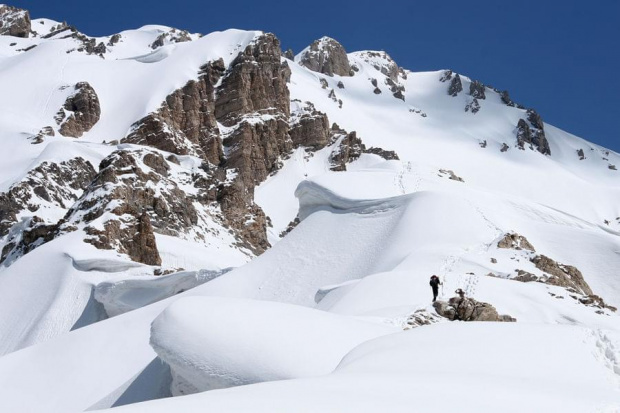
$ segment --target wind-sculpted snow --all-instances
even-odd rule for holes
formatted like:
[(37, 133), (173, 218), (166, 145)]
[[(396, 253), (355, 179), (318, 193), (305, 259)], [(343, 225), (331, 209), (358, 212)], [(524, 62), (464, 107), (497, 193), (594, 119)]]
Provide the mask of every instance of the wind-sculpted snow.
[(126, 279), (114, 282), (104, 282), (97, 285), (94, 292), (94, 298), (103, 305), (108, 316), (114, 316), (137, 309), (188, 290), (212, 280), (231, 269), (220, 271), (184, 271), (152, 279)]
[(244, 411), (261, 412), (372, 412), (386, 411), (393, 412), (432, 411), (473, 413), (483, 411), (514, 413), (556, 411), (581, 413), (586, 412), (613, 412), (620, 408), (619, 376), (614, 371), (609, 359), (619, 354), (614, 346), (619, 344), (620, 336), (616, 333), (597, 331), (571, 326), (490, 323), (452, 324), (441, 323), (371, 340), (350, 351), (332, 374), (313, 378), (280, 381), (206, 392), (185, 397), (168, 399), (123, 407), (115, 410), (121, 413), (162, 413), (177, 409), (188, 413), (205, 411), (232, 412)]
[(347, 213), (368, 214), (384, 212), (405, 206), (408, 202), (416, 196), (414, 194), (390, 198), (365, 200), (361, 199), (351, 199), (343, 197), (328, 189), (310, 181), (305, 181), (300, 184), (295, 192), (296, 197), (299, 199), (299, 217), (303, 220), (314, 212), (325, 210), (336, 213)]
[(196, 297), (180, 299), (170, 306), (153, 322), (151, 330), (151, 344), (161, 359), (171, 366), (174, 380), (172, 387), (174, 394), (184, 394), (261, 382), (323, 375), (331, 373), (346, 353), (360, 343), (376, 337), (398, 331), (397, 327), (378, 324), (301, 307), (277, 303), (248, 300)]

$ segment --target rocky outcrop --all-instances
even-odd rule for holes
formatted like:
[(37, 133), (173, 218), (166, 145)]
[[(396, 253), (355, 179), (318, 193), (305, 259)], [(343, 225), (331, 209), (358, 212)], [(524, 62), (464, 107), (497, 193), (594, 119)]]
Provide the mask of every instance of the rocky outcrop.
[(453, 71), (451, 70), (445, 70), (442, 74), (439, 80), (441, 81), (439, 82), (445, 82), (452, 79)]
[(438, 322), (445, 321), (442, 317), (428, 311), (424, 309), (419, 309), (412, 314), (408, 316), (403, 325), (403, 329), (407, 330), (436, 323)]
[(480, 104), (476, 98), (474, 98), (466, 104), (465, 108), (465, 112), (471, 112), (472, 114), (476, 114), (480, 109), (481, 108)]
[(5, 35), (26, 38), (28, 37), (31, 31), (31, 19), (30, 21), (29, 11), (6, 5), (0, 5), (0, 35)]
[(492, 87), (490, 87), (490, 88), (500, 95), (500, 100), (506, 105), (512, 107), (516, 107), (520, 109), (524, 109), (526, 108), (522, 105), (517, 103), (512, 100), (507, 90), (500, 90), (496, 88)]
[(245, 197), (245, 205), (253, 204), (253, 188), (281, 166), (280, 159), (289, 155), (293, 146), (289, 133), (290, 99), (287, 80), (290, 76), (290, 68), (281, 62), (280, 41), (272, 34), (264, 34), (251, 43), (231, 64), (218, 90), (215, 105), (215, 116), (218, 121), (230, 128), (223, 142), (228, 154), (222, 167), (237, 170), (244, 189), (239, 195)]
[(264, 115), (257, 117), (249, 116), (241, 120), (232, 133), (223, 141), (229, 152), (224, 167), (236, 169), (246, 188), (250, 190), (267, 178), (270, 174), (280, 168), (280, 157), (289, 154), (293, 146), (288, 133), (289, 127), (287, 118), (283, 116)]
[(478, 301), (472, 298), (459, 296), (450, 298), (448, 302), (440, 301), (434, 301), (433, 306), (439, 315), (453, 321), (457, 320), (462, 321), (485, 321), (508, 322), (513, 322), (517, 320), (512, 317), (507, 315), (499, 315), (495, 307), (488, 303)]
[[(537, 275), (527, 271), (519, 269), (515, 270), (518, 274), (510, 279), (522, 282), (539, 282), (564, 288), (569, 292), (569, 296), (584, 305), (596, 308), (599, 314), (604, 308), (614, 312), (618, 310), (614, 307), (609, 305), (599, 296), (594, 294), (581, 273), (576, 267), (559, 263), (552, 259), (544, 255), (537, 255), (529, 259), (542, 274)], [(565, 298), (561, 295), (557, 295), (557, 298)], [(555, 298), (556, 294), (550, 293)]]
[(384, 51), (362, 51), (353, 53), (355, 57), (373, 66), (374, 69), (380, 72), (394, 83), (399, 83), (400, 78), (407, 79), (406, 71), (397, 65), (395, 61)]
[(92, 164), (80, 157), (58, 163), (44, 162), (28, 172), (24, 178), (10, 187), (6, 193), (0, 193), (0, 237), (5, 236), (9, 230), (18, 220), (17, 215), (26, 211), (30, 214), (34, 214), (44, 205), (48, 204), (58, 208), (65, 209), (69, 208), (87, 186), (95, 175), (95, 171)]
[[(59, 234), (83, 227), (87, 237), (85, 241), (101, 249), (110, 249), (129, 256), (132, 260), (151, 265), (160, 265), (161, 261), (157, 249), (154, 233), (178, 237), (195, 242), (204, 242), (208, 235), (231, 232), (238, 241), (238, 246), (259, 253), (268, 247), (264, 215), (256, 205), (248, 204), (244, 196), (243, 182), (222, 168), (211, 167), (207, 164), (191, 172), (181, 169), (163, 157), (160, 153), (146, 149), (124, 149), (116, 151), (102, 161), (98, 173), (86, 191), (72, 207), (59, 225)], [(241, 187), (238, 191), (236, 185)]]
[(326, 114), (320, 112), (315, 109), (313, 104), (305, 101), (305, 105), (296, 104), (296, 110), (292, 112), (289, 124), (289, 133), (294, 147), (304, 146), (313, 150), (319, 150), (326, 146), (330, 143), (330, 130), (329, 121)]
[(544, 255), (537, 255), (531, 259), (531, 262), (540, 270), (549, 275), (549, 277), (545, 282), (549, 284), (559, 286), (583, 295), (592, 295), (593, 293), (590, 287), (585, 281), (581, 272), (575, 267), (568, 265), (561, 264)]
[(583, 150), (584, 149), (579, 149), (578, 151), (577, 149), (577, 154), (579, 158), (579, 160), (582, 160), (586, 159), (585, 154)]
[(405, 101), (405, 99), (404, 95), (405, 89), (404, 85), (394, 82), (391, 78), (387, 77), (385, 81), (386, 85), (390, 88), (390, 90), (395, 98)]
[(297, 57), (297, 62), (301, 65), (313, 71), (331, 76), (335, 75), (346, 76), (352, 76), (354, 72), (351, 67), (345, 50), (342, 45), (332, 38), (324, 37), (315, 41)]
[(191, 37), (188, 31), (182, 30), (178, 30), (173, 27), (170, 31), (166, 32), (160, 34), (156, 39), (150, 46), (153, 49), (163, 46), (167, 44), (177, 43), (191, 41)]
[(526, 144), (532, 149), (536, 149), (541, 153), (547, 155), (551, 155), (550, 147), (545, 135), (543, 122), (539, 114), (531, 109), (527, 111), (527, 123), (524, 119), (520, 119), (517, 125), (517, 146), (523, 150)]
[(6, 193), (0, 193), (0, 239), (4, 237), (4, 242), (0, 262), (19, 257), (33, 248), (39, 238), (46, 238), (51, 239), (55, 222), (47, 221), (36, 215), (41, 208), (66, 210), (73, 204), (88, 186), (96, 174), (92, 164), (80, 157), (59, 163), (44, 162), (28, 172), (24, 178), (10, 187)]
[(534, 252), (536, 251), (534, 247), (524, 236), (514, 233), (506, 233), (502, 239), (498, 242), (497, 247), (503, 249), (528, 250)]
[(215, 114), (215, 100), (214, 93), (216, 84), (226, 70), (223, 60), (219, 59), (201, 66), (198, 79), (190, 81), (184, 86), (167, 96), (165, 100), (157, 111), (146, 116), (134, 124), (131, 131), (121, 142), (126, 143), (131, 143), (149, 146), (180, 155), (192, 154), (200, 157), (216, 165), (223, 163), (223, 155), (222, 144)]
[(470, 82), (469, 94), (475, 99), (486, 99), (485, 89), (485, 85), (480, 82), (476, 80)]
[(115, 45), (121, 40), (122, 36), (121, 34), (115, 34), (111, 36), (107, 44), (107, 46), (113, 46)]
[(74, 91), (66, 100), (64, 105), (58, 112), (55, 119), (60, 127), (59, 131), (61, 135), (69, 137), (81, 137), (84, 133), (89, 131), (99, 120), (101, 112), (98, 96), (89, 83), (85, 82), (79, 82), (74, 87)]
[[(192, 154), (203, 159), (210, 178), (201, 179), (208, 193), (200, 196), (200, 202), (214, 202), (222, 215), (222, 224), (237, 234), (240, 246), (259, 254), (269, 247), (266, 236), (266, 219), (263, 212), (253, 201), (254, 187), (281, 166), (281, 160), (290, 154), (293, 144), (289, 131), (293, 125), (296, 129), (293, 133), (299, 146), (305, 143), (320, 146), (325, 138), (320, 136), (321, 116), (316, 114), (306, 116), (289, 125), (290, 99), (287, 84), (291, 73), (287, 63), (281, 63), (280, 41), (272, 34), (264, 34), (254, 40), (226, 67), (221, 59), (202, 66), (197, 80), (188, 82), (185, 86), (169, 95), (160, 109), (137, 122), (123, 141), (150, 146), (179, 155)], [(155, 233), (160, 227), (151, 215)], [(220, 135), (219, 121), (224, 127), (224, 134)], [(313, 131), (314, 141), (305, 133)]]
[(118, 220), (109, 220), (104, 223), (103, 230), (93, 226), (89, 226), (85, 228), (85, 233), (90, 236), (85, 241), (100, 249), (116, 249), (118, 252), (127, 254), (133, 261), (155, 266), (161, 265), (161, 258), (158, 251), (155, 237), (149, 217), (147, 213), (143, 212), (139, 217), (134, 219), (130, 222)]
[(290, 101), (289, 92), (286, 84), (290, 69), (281, 63), (280, 41), (273, 34), (269, 33), (261, 36), (248, 46), (231, 64), (218, 90), (215, 105), (215, 115), (218, 121), (227, 126), (232, 126), (238, 122), (243, 115), (256, 112), (260, 114), (282, 114), (288, 117), (290, 110)]
[(396, 152), (373, 147), (368, 148), (357, 135), (355, 131), (348, 133), (340, 129), (335, 123), (332, 127), (332, 139), (337, 145), (330, 155), (329, 160), (332, 166), (329, 170), (336, 171), (346, 171), (346, 165), (358, 159), (364, 153), (374, 154), (382, 157), (387, 160), (394, 159), (398, 160), (399, 158)]
[(451, 79), (450, 84), (448, 88), (448, 95), (455, 97), (463, 90), (463, 88), (461, 80), (459, 74), (455, 74)]
[(438, 176), (442, 177), (447, 176), (449, 180), (453, 180), (459, 182), (465, 182), (462, 178), (458, 176), (451, 170), (444, 169), (440, 169), (439, 172)]

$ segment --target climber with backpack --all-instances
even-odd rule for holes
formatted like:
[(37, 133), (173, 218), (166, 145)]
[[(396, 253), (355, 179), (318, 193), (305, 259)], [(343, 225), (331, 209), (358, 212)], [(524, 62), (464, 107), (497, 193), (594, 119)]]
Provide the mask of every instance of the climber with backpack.
[(438, 295), (439, 289), (439, 285), (442, 285), (442, 283), (437, 275), (432, 275), (429, 283), (432, 288), (433, 296), (433, 302), (435, 302)]

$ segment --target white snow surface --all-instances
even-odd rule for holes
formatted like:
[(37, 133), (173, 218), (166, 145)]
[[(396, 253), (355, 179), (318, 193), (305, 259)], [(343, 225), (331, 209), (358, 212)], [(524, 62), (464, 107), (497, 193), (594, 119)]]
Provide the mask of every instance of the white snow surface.
[(178, 300), (157, 317), (152, 325), (151, 344), (161, 359), (170, 365), (175, 374), (183, 378), (185, 383), (191, 383), (194, 392), (237, 386), (261, 382), (323, 375), (331, 373), (346, 353), (359, 344), (376, 337), (398, 331), (397, 327), (368, 322), (303, 307), (273, 302), (209, 297), (192, 297)]
[[(288, 412), (347, 411), (620, 412), (620, 320), (615, 312), (582, 305), (561, 287), (512, 280), (518, 269), (541, 275), (525, 251), (498, 249), (497, 242), (509, 231), (526, 236), (538, 253), (579, 269), (590, 287), (609, 304), (620, 307), (620, 172), (608, 167), (620, 164), (620, 155), (545, 123), (552, 156), (515, 148), (515, 126), (526, 111), (504, 105), (490, 88), (478, 114), (466, 112), (470, 79), (461, 75), (464, 91), (454, 98), (447, 94), (448, 83), (439, 82), (443, 72), (406, 72), (404, 101), (394, 98), (380, 73), (362, 51), (348, 56), (359, 69), (353, 77), (323, 76), (289, 61), (291, 100), (308, 101), (347, 131), (356, 131), (366, 145), (396, 151), (401, 159), (386, 161), (375, 155), (363, 155), (343, 172), (330, 171), (331, 146), (315, 152), (300, 147), (256, 191), (255, 198), (274, 224), (268, 231), (273, 248), (251, 261), (225, 238), (205, 247), (183, 239), (157, 235), (165, 268), (185, 268), (184, 272), (156, 278), (152, 268), (85, 243), (77, 231), (41, 246), (0, 271), (0, 411), (59, 413), (111, 408), (121, 412), (218, 411)], [(230, 30), (152, 49), (150, 44), (170, 27), (150, 26), (121, 32), (121, 40), (102, 57), (76, 52), (74, 39), (42, 38), (57, 22), (41, 19), (40, 35), (21, 40), (0, 35), (0, 90), (11, 99), (0, 101), (0, 191), (6, 191), (42, 161), (60, 162), (80, 155), (95, 166), (118, 147), (103, 143), (123, 138), (134, 121), (155, 110), (169, 93), (195, 78), (202, 63), (222, 57), (227, 65), (261, 32)], [(442, 322), (401, 332), (407, 318), (417, 310), (431, 312), (429, 275), (437, 273), (445, 284), (440, 298), (447, 299), (457, 287), (519, 320), (515, 323)], [(87, 80), (99, 94), (101, 121), (81, 138), (47, 137), (41, 145), (30, 140), (44, 125), (58, 129), (53, 117), (69, 92), (62, 87)], [(279, 235), (297, 215), (303, 221), (284, 238)], [(451, 181), (440, 169), (454, 171), (464, 182)], [(187, 156), (178, 168), (191, 169), (196, 161)], [(382, 93), (375, 95), (370, 79), (375, 78)], [(343, 108), (327, 95), (333, 89)], [(205, 392), (181, 397), (168, 396), (195, 391)], [(505, 142), (510, 150), (499, 152)], [(583, 148), (585, 160), (576, 155)]]

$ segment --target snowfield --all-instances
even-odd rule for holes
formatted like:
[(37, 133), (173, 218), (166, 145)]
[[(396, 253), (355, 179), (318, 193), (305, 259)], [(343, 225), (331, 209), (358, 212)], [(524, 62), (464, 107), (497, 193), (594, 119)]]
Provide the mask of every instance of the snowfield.
[[(516, 124), (527, 115), (525, 110), (503, 104), (498, 93), (488, 88), (476, 114), (464, 109), (473, 102), (468, 92), (472, 79), (462, 75), (463, 91), (455, 97), (448, 95), (443, 71), (415, 73), (404, 69), (396, 76), (405, 100), (393, 97), (384, 69), (393, 63), (383, 54), (364, 51), (347, 54), (356, 71), (353, 76), (326, 76), (283, 57), (291, 71), (289, 87), (293, 113), (308, 101), (349, 133), (355, 130), (366, 146), (396, 151), (398, 160), (365, 153), (340, 172), (332, 171), (331, 156), (338, 148), (338, 141), (316, 151), (301, 146), (281, 161), (282, 166), (256, 188), (255, 200), (269, 218), (268, 237), (272, 247), (257, 258), (238, 245), (231, 232), (211, 221), (203, 243), (157, 233), (156, 239), (166, 275), (154, 275), (155, 267), (131, 261), (128, 256), (85, 243), (82, 232), (69, 232), (0, 267), (0, 411), (25, 413), (112, 412), (486, 412), (620, 412), (620, 319), (616, 311), (589, 303), (583, 294), (549, 282), (520, 282), (517, 277), (525, 272), (542, 281), (546, 275), (531, 259), (541, 254), (558, 263), (558, 268), (576, 267), (592, 290), (610, 306), (620, 307), (620, 189), (620, 155), (544, 123), (552, 155), (516, 148)], [(115, 150), (136, 147), (118, 144), (136, 120), (157, 109), (168, 94), (196, 77), (203, 63), (221, 58), (226, 66), (263, 32), (230, 30), (205, 35), (188, 34), (190, 41), (150, 47), (162, 33), (173, 33), (170, 27), (152, 25), (125, 32), (103, 57), (75, 52), (76, 39), (43, 38), (58, 21), (34, 19), (39, 35), (16, 39), (0, 35), (0, 89), (7, 98), (0, 103), (0, 191), (6, 192), (42, 162), (59, 162), (81, 157), (95, 167)], [(79, 139), (48, 135), (43, 143), (34, 145), (31, 138), (52, 120), (70, 92), (62, 87), (86, 80), (98, 91), (102, 119)], [(515, 323), (449, 321), (436, 315), (428, 282), (433, 273), (443, 281), (439, 299), (447, 301), (457, 289), (517, 319)], [(189, 155), (177, 156), (169, 174), (174, 178), (195, 173), (202, 162)], [(498, 247), (507, 233), (525, 236), (536, 250)], [(57, 222), (70, 209), (48, 204), (38, 212), (48, 222)], [(429, 324), (411, 326), (410, 320), (418, 314)], [(300, 221), (287, 235), (283, 233), (297, 217)], [(21, 212), (24, 225), (32, 215)]]

